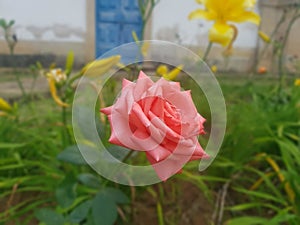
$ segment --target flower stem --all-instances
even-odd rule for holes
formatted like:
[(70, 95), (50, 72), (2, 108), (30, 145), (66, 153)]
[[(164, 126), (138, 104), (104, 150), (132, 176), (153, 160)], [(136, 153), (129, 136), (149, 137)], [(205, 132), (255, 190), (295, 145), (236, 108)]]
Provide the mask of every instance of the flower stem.
[(207, 46), (206, 50), (202, 59), (204, 62), (206, 61), (209, 54), (212, 48), (213, 42), (209, 42), (208, 46)]
[(62, 125), (63, 125), (62, 129), (61, 133), (62, 131), (62, 144), (63, 148), (66, 147), (66, 111), (65, 107), (62, 107), (62, 113), (61, 111), (62, 115), (61, 113), (62, 118), (61, 116), (62, 121)]
[(71, 80), (68, 81), (68, 85), (71, 86), (72, 85), (74, 81), (83, 76), (82, 72), (80, 72), (78, 73), (69, 79)]
[(132, 155), (134, 152), (133, 150), (129, 150), (131, 151), (126, 155), (122, 161), (122, 162), (126, 162)]
[(22, 93), (23, 98), (25, 95), (26, 97), (26, 93), (24, 87), (20, 78), (19, 79), (19, 75), (18, 75), (16, 70), (15, 69), (14, 67), (14, 72), (16, 79), (18, 85)]
[(10, 54), (13, 59), (13, 72), (15, 76), (18, 86), (21, 91), (23, 97), (27, 96), (26, 95), (26, 92), (21, 80), (18, 73), (17, 72), (15, 58), (15, 56), (11, 50)]
[[(62, 146), (65, 147), (69, 144), (70, 144), (71, 140), (71, 138), (68, 128), (67, 113), (67, 109), (66, 107), (62, 107), (61, 115), (62, 129)], [(67, 98), (63, 98), (63, 101), (67, 100), (65, 99)]]
[[(258, 64), (265, 55), (267, 51), (269, 46), (272, 45), (273, 45), (274, 48), (274, 41), (272, 41), (277, 33), (282, 24), (285, 22), (286, 18), (287, 11), (284, 11), (280, 19), (271, 33), (270, 38), (271, 41), (270, 42), (265, 44), (261, 52), (259, 53), (257, 53), (254, 64), (253, 68), (253, 72), (256, 72), (258, 68)], [(259, 49), (258, 50), (259, 52)]]
[(289, 23), (285, 33), (284, 40), (283, 38), (282, 44), (279, 51), (278, 60), (278, 71), (280, 79), (280, 81), (283, 81), (282, 77), (284, 74), (282, 73), (286, 72), (284, 70), (284, 65), (283, 67), (284, 62), (284, 58), (285, 54), (284, 53), (289, 36), (292, 28), (295, 22), (300, 18), (299, 9), (297, 9), (293, 17)]

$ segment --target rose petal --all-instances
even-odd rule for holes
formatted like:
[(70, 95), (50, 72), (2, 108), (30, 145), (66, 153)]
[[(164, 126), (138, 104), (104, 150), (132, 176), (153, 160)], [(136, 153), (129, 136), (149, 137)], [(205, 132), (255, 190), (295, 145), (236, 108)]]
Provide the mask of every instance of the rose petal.
[(142, 99), (146, 97), (145, 95), (147, 90), (153, 85), (153, 81), (148, 77), (143, 75), (145, 73), (140, 73), (138, 80), (137, 79), (136, 84), (130, 94), (134, 96), (134, 100), (137, 102)]
[(150, 111), (149, 115), (151, 120), (151, 122), (156, 128), (157, 129), (161, 131), (165, 134), (165, 137), (173, 141), (177, 141), (182, 138), (182, 136), (175, 132), (166, 125), (162, 120), (157, 117), (152, 113)]
[[(180, 155), (180, 156), (173, 154), (164, 160), (158, 163), (148, 154), (146, 154), (149, 161), (160, 179), (164, 181), (166, 180), (173, 175), (179, 172), (184, 165), (190, 160), (191, 156), (187, 155)], [(188, 148), (190, 149), (180, 146), (182, 147), (182, 151), (193, 151), (193, 148)]]
[(101, 112), (107, 115), (110, 115), (112, 110), (112, 106), (111, 106), (109, 107), (108, 107), (100, 109), (100, 113)]
[(122, 85), (122, 93), (113, 106), (101, 109), (101, 112), (107, 115), (111, 125), (111, 136), (109, 142), (135, 150), (142, 151), (146, 151), (146, 156), (161, 180), (165, 180), (174, 174), (180, 172), (185, 163), (189, 161), (208, 157), (198, 142), (198, 135), (204, 133), (204, 128), (203, 124), (205, 120), (197, 111), (192, 99), (190, 91), (180, 91), (180, 83), (167, 81), (162, 78), (155, 83), (141, 71), (139, 75), (138, 80), (134, 83), (124, 79)]
[(156, 163), (162, 160), (163, 160), (168, 157), (171, 153), (170, 151), (166, 150), (167, 149), (163, 147), (159, 145), (160, 146), (156, 146), (158, 147), (150, 151), (147, 151), (146, 153), (147, 157), (151, 157), (153, 161), (154, 164), (154, 162)]
[(123, 79), (122, 84), (122, 89), (123, 89), (128, 86), (132, 84), (134, 84), (134, 83), (126, 79)]

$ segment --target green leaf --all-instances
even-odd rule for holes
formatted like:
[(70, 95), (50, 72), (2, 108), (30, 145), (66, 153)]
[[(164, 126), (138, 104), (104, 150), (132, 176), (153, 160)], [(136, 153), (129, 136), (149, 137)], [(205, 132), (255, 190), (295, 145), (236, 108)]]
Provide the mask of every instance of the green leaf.
[(282, 140), (284, 141), (277, 140), (277, 142), (281, 150), (283, 156), (287, 154), (289, 154), (293, 159), (293, 161), (299, 165), (300, 165), (300, 149), (292, 142), (286, 139)]
[(37, 61), (36, 64), (37, 69), (42, 70), (43, 70), (43, 66), (41, 62), (39, 61)]
[(124, 158), (128, 155), (131, 150), (130, 150), (127, 148), (122, 147), (120, 146), (114, 145), (107, 147), (107, 151), (115, 158), (121, 161), (125, 159)]
[(61, 182), (56, 190), (56, 197), (58, 204), (64, 208), (66, 208), (72, 205), (76, 198), (76, 191), (77, 181), (75, 177), (72, 173), (69, 173), (62, 182)]
[(65, 70), (66, 75), (70, 75), (71, 71), (72, 72), (74, 61), (74, 52), (72, 51), (71, 50), (68, 54), (66, 61)]
[(291, 139), (295, 141), (300, 141), (300, 137), (298, 135), (291, 133), (287, 132), (285, 133), (286, 135), (287, 136)]
[(94, 219), (92, 213), (89, 213), (87, 216), (87, 221), (82, 225), (98, 225), (94, 223)]
[(225, 225), (258, 225), (265, 224), (270, 220), (260, 217), (252, 217), (248, 216), (250, 217), (242, 217), (231, 219), (225, 222)]
[(282, 204), (282, 205), (286, 205), (286, 201), (285, 203), (284, 199), (280, 199), (276, 197), (273, 195), (267, 193), (255, 191), (250, 191), (246, 189), (239, 188), (235, 188), (233, 189), (239, 192), (259, 198), (269, 200)]
[(248, 203), (236, 205), (233, 206), (228, 208), (229, 210), (234, 211), (241, 211), (250, 209), (255, 208), (259, 208), (264, 207), (269, 208), (274, 210), (278, 210), (278, 208), (277, 208), (271, 204), (264, 204), (260, 202), (261, 203)]
[(92, 201), (91, 200), (87, 200), (89, 201), (86, 201), (77, 206), (70, 214), (70, 221), (73, 223), (79, 223), (85, 219), (86, 219), (87, 216), (89, 211), (90, 210), (92, 205)]
[[(100, 156), (100, 153), (95, 149), (89, 146), (85, 145), (74, 145), (68, 147), (57, 156), (57, 157), (59, 160), (67, 162), (78, 165), (85, 165), (89, 164), (86, 162), (92, 163), (96, 163), (98, 160)], [(81, 151), (85, 151), (84, 152), (85, 159), (79, 150), (79, 147)]]
[(26, 145), (25, 143), (0, 143), (0, 149), (13, 149), (22, 147)]
[(101, 186), (100, 177), (96, 177), (95, 175), (88, 173), (83, 173), (78, 176), (78, 180), (83, 184), (89, 187), (94, 188), (100, 188)]
[(115, 203), (111, 197), (102, 192), (99, 192), (94, 199), (92, 205), (92, 213), (93, 219), (95, 224), (100, 225), (113, 225), (115, 222), (117, 218), (117, 207)]
[(109, 187), (104, 189), (99, 192), (100, 193), (109, 197), (116, 203), (119, 204), (128, 204), (130, 201), (128, 197), (120, 190), (115, 188), (111, 188)]
[(5, 20), (1, 18), (0, 21), (0, 26), (4, 29), (6, 29), (6, 21)]
[(284, 199), (283, 193), (279, 191), (279, 190), (276, 184), (275, 184), (271, 181), (270, 177), (269, 177), (264, 173), (259, 170), (254, 168), (250, 166), (245, 166), (244, 169), (255, 173), (259, 175), (263, 180), (266, 185), (267, 185), (267, 189), (269, 194), (271, 193), (276, 197), (280, 199)]
[(64, 225), (65, 220), (63, 216), (54, 211), (50, 209), (40, 209), (36, 211), (35, 212), (35, 217), (40, 221), (46, 224), (47, 225)]
[(100, 190), (94, 199), (92, 209), (92, 213), (94, 221), (95, 224), (100, 225), (113, 225), (117, 218), (117, 204), (125, 204), (129, 203), (129, 199), (123, 192), (118, 189), (114, 188), (107, 188)]
[(15, 21), (14, 20), (10, 20), (7, 26), (8, 27), (10, 27), (14, 25), (15, 23)]
[[(293, 214), (289, 214), (287, 211), (283, 211), (281, 212), (271, 219), (271, 221), (267, 224), (270, 225), (277, 225), (281, 224), (285, 222), (292, 222), (290, 221), (298, 218), (298, 219), (300, 218)], [(290, 224), (292, 223), (287, 223)]]

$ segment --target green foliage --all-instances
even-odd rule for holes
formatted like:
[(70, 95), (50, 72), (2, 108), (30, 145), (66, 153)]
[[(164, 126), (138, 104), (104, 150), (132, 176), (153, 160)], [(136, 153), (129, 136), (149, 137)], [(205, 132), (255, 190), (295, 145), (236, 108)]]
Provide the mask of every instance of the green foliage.
[[(282, 89), (267, 89), (262, 92), (257, 92), (254, 86), (249, 86), (252, 96), (250, 100), (231, 106), (228, 131), (225, 141), (223, 154), (215, 163), (210, 171), (217, 176), (221, 164), (226, 160), (228, 165), (222, 174), (231, 180), (231, 195), (239, 196), (234, 201), (228, 209), (236, 218), (228, 220), (226, 224), (271, 224), (278, 225), (283, 223), (294, 224), (300, 224), (299, 203), (296, 196), (299, 196), (300, 150), (299, 139), (300, 125), (299, 102), (300, 90), (294, 87)], [(267, 214), (271, 215), (271, 220), (265, 218)], [(244, 204), (245, 200), (249, 203)]]
[(57, 202), (62, 208), (66, 208), (71, 206), (75, 200), (76, 198), (76, 192), (77, 180), (75, 176), (71, 173), (68, 173), (64, 179), (58, 186), (56, 189), (56, 194), (55, 192)]
[[(82, 155), (77, 145), (73, 145), (68, 147), (57, 156), (58, 159), (62, 161), (68, 162), (77, 165), (87, 165), (87, 161)], [(90, 157), (89, 160), (97, 160), (98, 154), (94, 149), (90, 147), (85, 145), (81, 145), (80, 148), (83, 148), (87, 153)]]
[(40, 209), (35, 212), (35, 214), (36, 218), (40, 221), (46, 224), (47, 225), (63, 225), (65, 224), (65, 220), (63, 216), (60, 214), (50, 209)]
[(80, 204), (72, 210), (72, 211), (69, 216), (70, 220), (70, 222), (75, 223), (79, 223), (83, 221), (87, 218), (89, 211), (91, 210), (92, 202), (91, 200), (87, 200)]
[(14, 20), (6, 21), (5, 19), (1, 18), (0, 21), (0, 27), (1, 27), (5, 30), (10, 29), (15, 23), (15, 21)]
[[(82, 224), (84, 220), (88, 224), (99, 224), (94, 222), (93, 211), (92, 206), (98, 207), (106, 202), (98, 202), (99, 196), (103, 195), (109, 204), (113, 205), (114, 215), (118, 215), (117, 208), (121, 204), (128, 204), (130, 199), (120, 190), (111, 187), (110, 183), (96, 175), (88, 167), (78, 148), (71, 141), (67, 143), (71, 145), (61, 152), (62, 146), (61, 140), (63, 136), (60, 125), (56, 122), (60, 120), (61, 114), (51, 99), (42, 99), (33, 103), (25, 104), (20, 104), (19, 111), (16, 118), (12, 118), (0, 117), (0, 199), (3, 199), (4, 205), (4, 211), (0, 213), (0, 222), (14, 221), (17, 224), (28, 224), (34, 216), (44, 224)], [(82, 145), (81, 147), (91, 155), (91, 160), (99, 157), (94, 148), (89, 145)], [(9, 199), (15, 195), (28, 196), (25, 201), (18, 202), (17, 204), (11, 203)], [(107, 218), (106, 224), (114, 219), (110, 224), (113, 224), (117, 218), (117, 216)], [(67, 115), (70, 116), (69, 111)]]
[(100, 189), (101, 187), (101, 179), (90, 173), (83, 173), (78, 175), (78, 181), (84, 185), (91, 188)]
[[(274, 89), (274, 82), (269, 81), (264, 84), (258, 82), (242, 84), (237, 81), (223, 80), (222, 84), (228, 104), (228, 129), (223, 147), (217, 159), (204, 175), (196, 174), (192, 171), (197, 171), (198, 162), (189, 163), (177, 178), (196, 185), (213, 204), (218, 203), (218, 215), (223, 211), (224, 216), (221, 221), (226, 225), (243, 224), (261, 224), (276, 225), (284, 224), (299, 225), (300, 209), (300, 119), (299, 110), (300, 89), (295, 87)], [(26, 225), (35, 217), (43, 224), (68, 224), (103, 225), (119, 224), (120, 219), (118, 215), (123, 208), (128, 212), (126, 205), (131, 203), (128, 197), (129, 190), (125, 187), (116, 185), (99, 176), (88, 166), (87, 162), (97, 162), (97, 158), (101, 157), (101, 152), (92, 144), (92, 137), (86, 135), (90, 126), (84, 116), (79, 125), (82, 129), (82, 145), (75, 145), (70, 128), (70, 110), (61, 110), (50, 100), (41, 97), (35, 101), (21, 102), (14, 118), (0, 117), (0, 199), (4, 199), (4, 211), (0, 213), (0, 223), (13, 222)], [(193, 90), (195, 103), (208, 120), (209, 125), (209, 111), (202, 91), (194, 88), (195, 84), (191, 82), (185, 82), (185, 88)], [(168, 224), (164, 214), (164, 194), (158, 194), (156, 209), (159, 224)], [(116, 158), (122, 161), (128, 153), (127, 149), (111, 145), (104, 141), (108, 151)], [(114, 99), (111, 93), (118, 92), (118, 82), (107, 82), (103, 94), (109, 105)], [(96, 128), (101, 139), (107, 141), (109, 134), (105, 128), (106, 124), (96, 117)], [(14, 195), (29, 196), (23, 201), (13, 204), (8, 200)], [(224, 206), (213, 196), (220, 196), (225, 195)], [(70, 68), (73, 60), (71, 52), (65, 69)], [(90, 114), (87, 109), (79, 108), (81, 115)], [(84, 158), (80, 151), (85, 151)]]
[(74, 52), (72, 51), (71, 50), (68, 54), (66, 61), (65, 70), (66, 75), (69, 76), (71, 73), (73, 68), (74, 60)]
[(15, 22), (14, 20), (6, 21), (5, 19), (1, 18), (0, 19), (0, 26), (4, 31), (5, 39), (10, 51), (11, 55), (13, 55), (15, 46), (18, 40), (16, 34), (12, 34), (11, 29)]
[(93, 220), (95, 224), (104, 225), (109, 225), (113, 224), (116, 220), (117, 216), (117, 204), (128, 204), (129, 200), (126, 195), (123, 194), (120, 190), (112, 188), (106, 188), (104, 189), (99, 191), (93, 201), (92, 206), (92, 210)]
[(288, 224), (295, 225), (300, 223), (299, 195), (300, 191), (300, 153), (300, 89), (293, 86), (292, 82), (288, 82), (289, 87), (280, 85), (268, 80), (247, 82), (243, 84), (238, 79), (234, 81), (225, 79), (221, 82), (227, 102), (228, 118), (227, 131), (223, 146), (218, 156), (210, 168), (201, 176), (188, 171), (193, 171), (197, 170), (197, 164), (190, 163), (185, 167), (186, 171), (176, 177), (194, 183), (211, 201), (214, 206), (214, 215), (211, 219), (212, 224), (233, 224), (268, 224), (273, 225)]

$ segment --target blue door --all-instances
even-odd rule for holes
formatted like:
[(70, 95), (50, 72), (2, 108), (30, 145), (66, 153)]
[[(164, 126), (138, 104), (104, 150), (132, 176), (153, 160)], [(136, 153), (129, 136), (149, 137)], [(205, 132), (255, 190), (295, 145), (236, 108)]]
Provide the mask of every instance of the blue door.
[(133, 41), (132, 34), (133, 29), (139, 37), (141, 37), (142, 21), (138, 5), (138, 0), (96, 0), (96, 57), (100, 56), (109, 50), (121, 44), (127, 43)]

